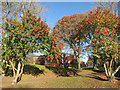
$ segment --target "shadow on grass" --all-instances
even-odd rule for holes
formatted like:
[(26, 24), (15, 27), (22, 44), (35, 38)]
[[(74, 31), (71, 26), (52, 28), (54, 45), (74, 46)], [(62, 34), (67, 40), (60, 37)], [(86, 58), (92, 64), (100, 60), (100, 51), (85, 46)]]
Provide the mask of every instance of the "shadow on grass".
[(82, 70), (93, 70), (93, 67), (83, 67)]
[(103, 81), (109, 81), (98, 76), (92, 75), (94, 76), (92, 76), (88, 78), (92, 78)]
[(97, 69), (93, 69), (93, 67), (83, 67), (82, 70), (89, 70), (93, 71), (93, 73), (85, 75), (79, 75), (82, 77), (86, 77), (96, 79), (102, 81), (107, 81), (107, 79), (104, 79), (99, 76), (99, 75), (104, 74), (104, 70), (100, 69), (96, 70)]
[(47, 68), (59, 76), (67, 77), (74, 76), (80, 76), (76, 73), (80, 71), (76, 69), (63, 68), (57, 67), (50, 67), (46, 66), (46, 68)]
[(30, 74), (34, 76), (37, 76), (41, 74), (44, 74), (44, 70), (41, 70), (35, 66), (31, 65), (25, 65), (23, 70), (23, 74)]
[(95, 72), (101, 73), (105, 71), (103, 70), (105, 69), (97, 68), (98, 70), (92, 68), (94, 67), (83, 67), (82, 70), (91, 70)]
[(102, 81), (109, 81), (106, 79), (104, 79), (98, 76), (90, 74), (88, 74), (84, 76), (83, 75), (79, 75), (79, 76), (84, 77), (96, 79)]
[(91, 70), (98, 73), (104, 73), (104, 71), (100, 70)]
[[(35, 66), (31, 65), (25, 65), (23, 70), (23, 74), (30, 74), (34, 76), (37, 76), (41, 74), (44, 74), (44, 70), (41, 70)], [(5, 72), (5, 76), (9, 76), (12, 77), (13, 76), (13, 72), (12, 68), (11, 68), (7, 69), (7, 71)]]

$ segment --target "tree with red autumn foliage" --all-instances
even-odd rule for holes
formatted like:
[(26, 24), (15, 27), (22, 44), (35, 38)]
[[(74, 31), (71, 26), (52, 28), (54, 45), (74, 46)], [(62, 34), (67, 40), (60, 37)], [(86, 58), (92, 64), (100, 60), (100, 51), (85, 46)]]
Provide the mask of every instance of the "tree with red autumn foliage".
[[(119, 28), (118, 29), (119, 25), (120, 18), (119, 18), (115, 15), (112, 13), (110, 13), (110, 10), (108, 10), (102, 11), (100, 7), (98, 7), (95, 11), (91, 11), (88, 13), (88, 17), (87, 17), (83, 20), (84, 22), (84, 27), (86, 27), (87, 34), (86, 32), (86, 34), (90, 40), (90, 46), (92, 46), (92, 49), (91, 50), (93, 54), (93, 56), (100, 58), (104, 63), (104, 66), (107, 79), (111, 81), (112, 80), (114, 79), (114, 76), (120, 68), (120, 64), (117, 68), (114, 68), (114, 63), (112, 62), (116, 61), (114, 62), (119, 62), (118, 57), (118, 48), (117, 37), (117, 33), (120, 29)], [(80, 32), (77, 34), (81, 33), (81, 28), (80, 28), (75, 32)], [(78, 26), (82, 24), (80, 23), (79, 23)]]
[[(85, 38), (86, 37), (84, 33), (84, 35), (82, 34), (78, 35), (78, 34), (75, 29), (76, 28), (76, 24), (84, 18), (86, 14), (74, 14), (70, 16), (65, 16), (63, 17), (59, 20), (57, 22), (55, 26), (56, 27), (54, 27), (52, 32), (55, 37), (58, 37), (58, 41), (59, 40), (65, 44), (66, 44), (73, 50), (74, 54), (77, 59), (78, 63), (78, 68), (81, 69), (80, 64), (80, 55), (82, 51), (81, 47), (83, 46)], [(77, 35), (80, 36), (80, 40), (79, 40), (76, 38), (75, 38)]]
[(48, 51), (44, 54), (47, 55), (47, 60), (49, 60), (49, 63), (58, 63), (59, 64), (61, 59), (62, 51), (61, 51), (64, 45), (65, 44), (63, 44), (56, 39), (56, 37), (55, 37), (51, 34), (50, 33), (48, 40), (45, 40), (45, 44), (46, 42), (48, 46), (47, 45), (46, 51)]

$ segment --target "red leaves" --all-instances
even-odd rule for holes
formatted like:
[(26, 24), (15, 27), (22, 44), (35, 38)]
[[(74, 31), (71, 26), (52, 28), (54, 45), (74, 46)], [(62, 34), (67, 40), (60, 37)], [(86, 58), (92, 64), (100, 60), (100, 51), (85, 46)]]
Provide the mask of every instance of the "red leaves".
[(91, 45), (91, 43), (88, 44)]
[(111, 10), (107, 10), (105, 11), (109, 13), (110, 11)]
[(45, 28), (43, 28), (43, 31), (45, 31)]
[(25, 41), (25, 38), (22, 39)]
[(99, 35), (103, 34), (101, 33), (103, 32), (99, 32)]
[(16, 21), (13, 22), (16, 23)]
[(104, 33), (108, 34), (110, 33), (106, 32)]
[(50, 27), (48, 27), (48, 30), (50, 30)]
[(36, 29), (39, 30), (41, 28), (39, 27)]
[(99, 19), (100, 19), (100, 17), (96, 17)]
[(116, 31), (118, 30), (114, 30), (114, 34)]
[(85, 24), (88, 24), (88, 22), (85, 22)]
[(89, 23), (92, 21), (88, 20), (88, 24)]
[(62, 43), (61, 45), (63, 46), (65, 44)]
[(98, 29), (96, 32), (95, 30), (95, 34), (98, 33)]
[(111, 35), (114, 36), (114, 34)]
[(31, 22), (34, 23), (34, 21)]
[(39, 20), (41, 20), (40, 16), (38, 19)]
[(109, 36), (107, 36), (106, 38), (107, 40)]
[(98, 10), (102, 9), (100, 8), (102, 7), (97, 7)]
[(8, 36), (9, 34), (9, 36), (13, 34), (9, 33)]
[(39, 36), (39, 34), (36, 34), (36, 36)]
[(56, 49), (54, 48), (56, 47), (52, 46), (53, 49)]
[(15, 26), (15, 24), (12, 25)]
[(91, 14), (94, 12), (90, 11)]
[(22, 23), (24, 23), (24, 20), (22, 20)]
[(36, 28), (32, 27), (33, 30), (36, 30), (34, 29)]
[(4, 22), (7, 24), (8, 26), (8, 22)]
[(49, 26), (46, 24), (42, 25), (47, 28)]
[(43, 21), (40, 22), (43, 24)]
[(51, 43), (54, 44), (54, 42)]

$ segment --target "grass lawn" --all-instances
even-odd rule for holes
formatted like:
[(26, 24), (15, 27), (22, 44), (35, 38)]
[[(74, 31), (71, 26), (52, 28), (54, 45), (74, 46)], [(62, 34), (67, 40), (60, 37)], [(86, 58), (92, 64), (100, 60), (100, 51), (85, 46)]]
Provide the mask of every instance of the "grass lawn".
[[(26, 64), (25, 70), (31, 70), (28, 72), (24, 72), (23, 77), (22, 75), (22, 80), (16, 85), (12, 86), (11, 83), (13, 78), (9, 76), (7, 77), (3, 77), (2, 82), (2, 87), (5, 88), (116, 88), (118, 87), (118, 83), (116, 82), (110, 82), (105, 80), (106, 78), (104, 74), (104, 72), (97, 72), (90, 70), (84, 70), (81, 72), (77, 72), (78, 75), (76, 76), (72, 75), (71, 70), (70, 68), (68, 71), (65, 71), (70, 73), (67, 73), (71, 75), (67, 76), (63, 76), (65, 75), (61, 76), (63, 75), (60, 76), (61, 71), (62, 70), (63, 72), (63, 69), (61, 69), (59, 70), (58, 68), (56, 69), (55, 68), (53, 69), (46, 68), (45, 66), (40, 65)], [(38, 73), (36, 74), (32, 74), (37, 71)], [(60, 72), (57, 72), (56, 74), (56, 70), (57, 70), (60, 71)], [(43, 71), (42, 73), (40, 72), (42, 70)], [(38, 71), (39, 68), (40, 71)], [(32, 69), (32, 73), (31, 71)]]
[(84, 78), (82, 77), (63, 77), (61, 78), (50, 78), (46, 79), (34, 80), (32, 82), (32, 80), (28, 82), (21, 82), (14, 86), (3, 86), (6, 88), (93, 88), (104, 87), (108, 87), (112, 86), (107, 82), (99, 81), (96, 82), (92, 80), (91, 82), (90, 79), (85, 77)]

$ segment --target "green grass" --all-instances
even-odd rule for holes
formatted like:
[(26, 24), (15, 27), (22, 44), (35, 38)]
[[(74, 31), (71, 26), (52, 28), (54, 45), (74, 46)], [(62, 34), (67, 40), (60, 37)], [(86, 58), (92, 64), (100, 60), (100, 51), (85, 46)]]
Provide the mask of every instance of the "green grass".
[(105, 87), (109, 87), (111, 85), (107, 82), (101, 81), (102, 86)]
[(46, 69), (45, 66), (41, 65), (33, 64), (29, 63), (25, 63), (25, 65), (29, 65), (38, 67), (40, 69)]
[(19, 84), (14, 86), (8, 86), (3, 88), (85, 88), (100, 87), (106, 87), (110, 86), (110, 84), (104, 81), (97, 81), (99, 82), (90, 81), (88, 77), (63, 77), (65, 78), (61, 77), (63, 78), (58, 78), (48, 79), (36, 81), (31, 81), (33, 82)]
[[(68, 77), (55, 77), (57, 76), (47, 77), (53, 75), (53, 73), (56, 73), (53, 71), (59, 71), (57, 72), (66, 70), (70, 71), (75, 69), (70, 68), (68, 69), (63, 68), (49, 67), (49, 68), (42, 65), (38, 65), (27, 63), (25, 63), (25, 65), (26, 67), (27, 65), (26, 70), (30, 70), (30, 73), (32, 70), (32, 74), (34, 71), (35, 73), (37, 69), (38, 71), (39, 75), (40, 74), (42, 73), (39, 73), (39, 70), (43, 70), (46, 73), (44, 77), (36, 79), (36, 78), (29, 75), (29, 72), (28, 75), (24, 75), (24, 76), (20, 82), (16, 85), (12, 86), (10, 84), (8, 85), (3, 85), (3, 88), (89, 88), (98, 87), (96, 88), (100, 87), (98, 88), (105, 87), (111, 87), (112, 84), (110, 82), (106, 81), (99, 80), (91, 78), (89, 77), (92, 77), (91, 74), (87, 74), (90, 76), (76, 76), (76, 77), (74, 76), (70, 77), (72, 76)], [(83, 75), (87, 72), (88, 73), (92, 71), (93, 72), (91, 67), (85, 67), (81, 69), (83, 70), (82, 71)], [(31, 78), (26, 79), (26, 77), (30, 76), (29, 77)], [(9, 79), (12, 77), (7, 77), (6, 80), (7, 78)], [(79, 73), (81, 73), (80, 71)]]

